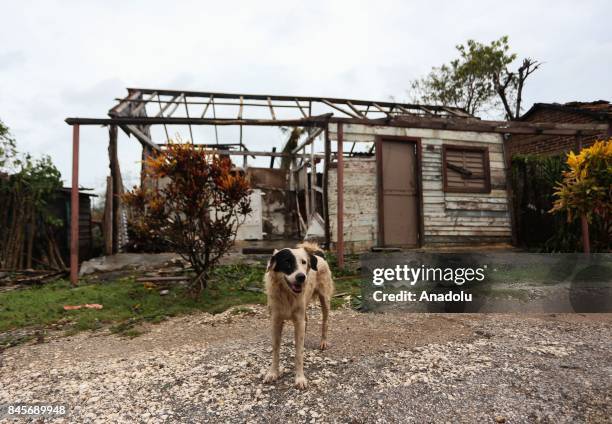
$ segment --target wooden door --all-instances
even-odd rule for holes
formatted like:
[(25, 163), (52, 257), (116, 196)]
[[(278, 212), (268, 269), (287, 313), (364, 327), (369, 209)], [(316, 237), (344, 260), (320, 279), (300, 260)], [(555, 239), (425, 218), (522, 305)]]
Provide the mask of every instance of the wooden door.
[(415, 247), (419, 245), (419, 198), (417, 174), (418, 165), (415, 142), (381, 139), (378, 144), (379, 152), (378, 156), (379, 166), (379, 218), (381, 229), (382, 244), (386, 246)]

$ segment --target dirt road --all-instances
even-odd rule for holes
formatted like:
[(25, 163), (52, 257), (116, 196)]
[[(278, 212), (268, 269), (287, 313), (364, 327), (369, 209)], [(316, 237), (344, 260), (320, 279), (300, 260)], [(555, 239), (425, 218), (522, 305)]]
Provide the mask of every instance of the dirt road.
[(262, 308), (253, 308), (253, 312), (236, 315), (230, 311), (216, 316), (202, 314), (178, 318), (147, 328), (147, 334), (130, 340), (101, 332), (54, 339), (48, 342), (9, 349), (3, 353), (0, 371), (0, 403), (29, 402), (65, 402), (72, 409), (63, 422), (410, 422), (506, 422), (595, 423), (610, 422), (612, 415), (612, 315), (561, 315), (549, 316), (386, 314), (362, 314), (349, 310), (336, 310), (331, 317), (331, 348), (324, 352), (317, 351), (319, 310), (311, 310), (306, 344), (305, 371), (310, 386), (305, 392), (293, 389), (293, 329), (286, 326), (281, 354), (284, 374), (275, 385), (264, 385), (261, 380), (271, 358), (266, 314)]

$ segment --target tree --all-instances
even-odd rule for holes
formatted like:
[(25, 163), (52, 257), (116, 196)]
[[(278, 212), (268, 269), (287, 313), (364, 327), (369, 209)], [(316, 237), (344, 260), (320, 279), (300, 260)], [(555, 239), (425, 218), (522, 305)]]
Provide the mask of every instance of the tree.
[[(587, 225), (596, 216), (601, 219), (608, 234), (612, 227), (612, 138), (606, 141), (598, 141), (590, 147), (582, 149), (578, 156), (571, 151), (566, 159), (570, 170), (563, 173), (563, 179), (557, 186), (554, 195), (556, 199), (550, 213), (567, 212), (568, 222), (573, 220), (577, 217), (583, 217)], [(588, 237), (588, 226), (586, 229)]]
[(61, 270), (64, 266), (53, 232), (62, 223), (49, 208), (49, 203), (53, 201), (62, 185), (60, 173), (47, 155), (35, 160), (28, 154), (20, 154), (16, 148), (16, 143), (8, 128), (0, 120), (0, 206), (0, 264), (0, 268), (18, 269), (32, 266), (34, 259), (37, 263)]
[(539, 62), (529, 58), (524, 59), (520, 67), (516, 71), (512, 71), (508, 68), (515, 60), (517, 55), (510, 52), (507, 35), (486, 45), (470, 39), (463, 45), (455, 46), (460, 56), (447, 64), (433, 68), (426, 77), (411, 82), (411, 88), (417, 102), (447, 105), (459, 107), (474, 115), (493, 109), (501, 107), (507, 119), (513, 120), (520, 116), (522, 105), (522, 94), (526, 79), (541, 66)]
[(17, 153), (16, 152), (16, 145), (15, 141), (10, 132), (9, 128), (0, 120), (0, 173), (4, 172), (7, 173), (12, 166)]
[(193, 266), (196, 276), (192, 283), (192, 288), (197, 296), (206, 286), (212, 269), (233, 244), (238, 226), (251, 211), (250, 204), (250, 188), (245, 176), (233, 170), (230, 158), (209, 154), (190, 143), (170, 143), (167, 148), (148, 159), (145, 167), (147, 176), (157, 182), (157, 188), (128, 192), (126, 198), (138, 197), (135, 202), (144, 202), (148, 218), (153, 220), (153, 224), (146, 227), (155, 236), (164, 240), (172, 251), (178, 253)]

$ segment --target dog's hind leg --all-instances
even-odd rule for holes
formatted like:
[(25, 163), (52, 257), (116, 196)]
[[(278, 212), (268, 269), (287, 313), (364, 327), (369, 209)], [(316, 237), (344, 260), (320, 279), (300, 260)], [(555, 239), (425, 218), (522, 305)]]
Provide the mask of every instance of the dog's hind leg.
[(327, 346), (328, 318), (330, 309), (330, 300), (326, 297), (320, 294), (319, 293), (319, 298), (321, 306), (322, 316), (322, 330), (320, 346), (320, 350), (326, 350)]
[(304, 375), (303, 368), (304, 341), (305, 333), (305, 318), (301, 315), (293, 318), (294, 323), (295, 341), (295, 386), (300, 389), (303, 389), (307, 387), (307, 381)]
[(282, 329), (285, 321), (277, 316), (272, 316), (272, 361), (270, 369), (264, 379), (264, 383), (269, 383), (274, 381), (278, 379), (279, 375), (279, 354), (282, 335)]

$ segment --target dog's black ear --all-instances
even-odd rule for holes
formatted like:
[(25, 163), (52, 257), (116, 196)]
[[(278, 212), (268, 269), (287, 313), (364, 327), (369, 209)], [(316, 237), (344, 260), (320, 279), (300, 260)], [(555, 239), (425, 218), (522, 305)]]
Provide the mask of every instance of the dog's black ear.
[(271, 271), (274, 267), (275, 269), (276, 263), (278, 250), (276, 249), (275, 249), (272, 256), (268, 262), (268, 263), (266, 271)]
[(317, 265), (318, 261), (316, 255), (310, 254), (309, 256), (310, 260), (310, 264), (311, 268), (312, 269), (316, 271), (318, 270), (317, 267)]

